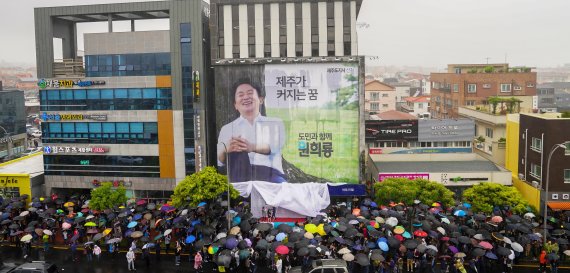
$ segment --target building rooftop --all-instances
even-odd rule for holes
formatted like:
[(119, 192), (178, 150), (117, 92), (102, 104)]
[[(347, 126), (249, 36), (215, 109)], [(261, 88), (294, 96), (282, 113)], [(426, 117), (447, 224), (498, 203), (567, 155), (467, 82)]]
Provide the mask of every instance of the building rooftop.
[(383, 112), (376, 115), (380, 120), (415, 120), (419, 118), (415, 116), (410, 114), (399, 111), (394, 110), (390, 110), (390, 111)]
[(428, 96), (422, 96), (418, 97), (408, 97), (404, 98), (405, 101), (413, 103), (419, 103), (428, 102), (430, 101), (430, 97)]
[(395, 91), (395, 87), (392, 86), (385, 83), (381, 82), (377, 80), (370, 80), (365, 83), (365, 91)]
[(35, 153), (35, 154), (19, 160), (4, 163), (0, 164), (0, 176), (4, 174), (30, 174), (30, 178), (32, 178), (43, 174), (44, 172), (43, 156), (42, 153)]
[(465, 173), (466, 172), (491, 172), (502, 171), (495, 164), (489, 161), (477, 160), (473, 160), (471, 161), (435, 161), (431, 162), (427, 161), (423, 162), (379, 162), (375, 163), (380, 173), (396, 173), (400, 172), (404, 173), (417, 172), (450, 173), (459, 172)]

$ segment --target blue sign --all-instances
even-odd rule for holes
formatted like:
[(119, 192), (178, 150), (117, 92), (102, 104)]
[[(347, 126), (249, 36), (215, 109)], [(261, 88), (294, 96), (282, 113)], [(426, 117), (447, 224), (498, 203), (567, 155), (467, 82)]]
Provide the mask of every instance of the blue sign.
[(366, 196), (365, 185), (361, 184), (352, 184), (336, 185), (332, 185), (328, 185), (329, 194), (331, 197), (340, 196)]
[(44, 149), (44, 153), (49, 154), (52, 152), (52, 148), (49, 146), (45, 146), (43, 147)]

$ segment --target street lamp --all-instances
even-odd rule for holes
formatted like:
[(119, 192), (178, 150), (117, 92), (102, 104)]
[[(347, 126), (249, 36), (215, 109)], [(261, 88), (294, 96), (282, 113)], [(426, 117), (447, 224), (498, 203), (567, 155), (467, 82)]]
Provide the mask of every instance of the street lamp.
[(570, 141), (566, 141), (564, 142), (559, 144), (555, 144), (551, 149), (549, 155), (547, 159), (546, 174), (545, 196), (544, 205), (544, 213), (543, 211), (544, 217), (543, 219), (544, 223), (544, 239), (546, 242), (547, 232), (547, 205), (549, 197), (549, 191), (548, 193), (549, 185), (549, 179), (550, 161), (552, 156), (557, 149), (560, 148), (566, 149), (566, 145), (570, 144)]
[(228, 182), (227, 193), (227, 197), (228, 207), (227, 211), (228, 227), (228, 233), (229, 233), (231, 226), (230, 207), (230, 182), (231, 184), (230, 178), (231, 180), (230, 171), (230, 162), (229, 160), (227, 148), (225, 143), (221, 142), (218, 143), (221, 144), (222, 144), (224, 148), (225, 153), (225, 157), (227, 173)]

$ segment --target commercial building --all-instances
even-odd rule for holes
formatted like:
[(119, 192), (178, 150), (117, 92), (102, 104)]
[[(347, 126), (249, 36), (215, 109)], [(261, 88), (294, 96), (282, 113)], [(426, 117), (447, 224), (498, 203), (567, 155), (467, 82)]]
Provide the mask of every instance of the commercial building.
[[(65, 193), (87, 191), (105, 181), (126, 186), (128, 195), (134, 197), (169, 198), (175, 185), (187, 175), (207, 165), (205, 129), (205, 102), (200, 95), (207, 92), (209, 85), (208, 5), (200, 0), (184, 0), (40, 8), (35, 8), (36, 54), (40, 94), (46, 188), (48, 194), (53, 191)], [(78, 55), (77, 23), (107, 22), (108, 33), (85, 33), (84, 38), (84, 59)], [(139, 20), (160, 19), (168, 20), (169, 30), (140, 31), (136, 29)], [(54, 38), (61, 39), (63, 62), (54, 61)], [(115, 21), (130, 22), (131, 32), (112, 32)]]
[[(211, 142), (217, 141), (217, 164), (221, 172), (226, 172), (234, 185), (244, 195), (251, 196), (252, 214), (260, 217), (262, 206), (268, 204), (277, 208), (277, 217), (297, 217), (312, 216), (330, 203), (329, 197), (351, 198), (365, 193), (361, 184), (360, 151), (364, 152), (364, 143), (359, 139), (363, 135), (364, 105), (364, 59), (357, 55), (356, 17), (362, 0), (322, 1), (211, 0), (211, 22), (210, 20), (212, 62), (215, 72), (215, 123), (211, 123), (216, 133), (209, 135)], [(244, 154), (235, 151), (230, 145), (241, 137), (260, 143), (267, 148)], [(345, 182), (341, 189), (329, 189), (325, 182)], [(257, 118), (250, 120), (245, 108), (252, 110)], [(291, 183), (267, 183), (286, 181)]]
[(381, 82), (377, 80), (374, 80), (366, 82), (365, 87), (365, 112), (370, 115), (378, 114), (383, 112), (396, 110), (396, 91), (395, 87), (389, 85)]
[[(570, 154), (570, 134), (561, 130), (561, 128), (570, 128), (570, 118), (562, 118), (560, 113), (546, 113), (544, 114), (531, 114), (509, 115), (508, 119), (507, 158), (507, 167), (512, 171), (513, 183), (530, 203), (539, 210), (543, 210), (544, 202), (548, 203), (549, 208), (555, 210), (570, 210), (570, 191), (567, 186), (570, 182), (570, 162), (568, 158)], [(545, 192), (548, 183), (548, 197)], [(560, 144), (565, 144), (564, 148), (557, 146)], [(549, 180), (547, 184), (547, 175)]]
[(538, 109), (543, 112), (561, 112), (570, 111), (570, 82), (551, 82), (547, 83), (539, 84), (537, 88), (538, 104)]
[(485, 105), (465, 106), (459, 107), (458, 113), (459, 117), (473, 120), (475, 122), (474, 145), (474, 151), (481, 156), (501, 166), (505, 167), (506, 132), (507, 114), (511, 113), (531, 113), (536, 100), (535, 96), (517, 96), (515, 97), (499, 97), (499, 99), (505, 98), (503, 100), (491, 103), (487, 102)]
[(23, 195), (28, 195), (28, 204), (31, 200), (31, 197), (41, 196), (45, 196), (43, 162), (43, 158), (40, 152), (31, 155), (23, 157), (10, 161), (11, 162), (0, 163), (0, 199), (8, 200), (15, 197), (19, 197)]
[(508, 64), (448, 64), (448, 73), (431, 73), (431, 113), (433, 118), (456, 118), (459, 116), (458, 111), (458, 107), (463, 106), (472, 106), (485, 104), (490, 96), (532, 96), (536, 95), (536, 72), (532, 72), (531, 68), (523, 67), (515, 67), (511, 68)]
[(24, 97), (24, 91), (16, 90), (2, 90), (2, 84), (0, 81), (0, 163), (14, 158), (27, 148), (26, 121), (26, 117)]

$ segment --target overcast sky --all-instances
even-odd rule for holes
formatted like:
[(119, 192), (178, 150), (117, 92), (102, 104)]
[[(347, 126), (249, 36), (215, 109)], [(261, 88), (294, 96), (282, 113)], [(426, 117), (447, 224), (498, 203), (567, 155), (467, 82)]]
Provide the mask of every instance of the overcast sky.
[[(570, 8), (569, 0), (381, 0), (365, 0), (358, 19), (359, 54), (380, 57), (374, 63), (380, 65), (400, 65), (442, 67), (449, 63), (485, 63), (489, 57), (489, 62), (504, 62), (506, 57), (508, 62), (514, 65), (523, 65), (536, 67), (557, 66), (570, 62), (570, 22), (568, 15)], [(0, 17), (0, 34), (3, 39), (0, 45), (0, 61), (35, 64), (35, 53), (33, 8), (38, 7), (121, 2), (136, 2), (140, 0), (0, 0), (0, 7), (3, 11)], [(105, 25), (93, 28), (105, 31)], [(86, 28), (77, 28), (81, 31)]]

